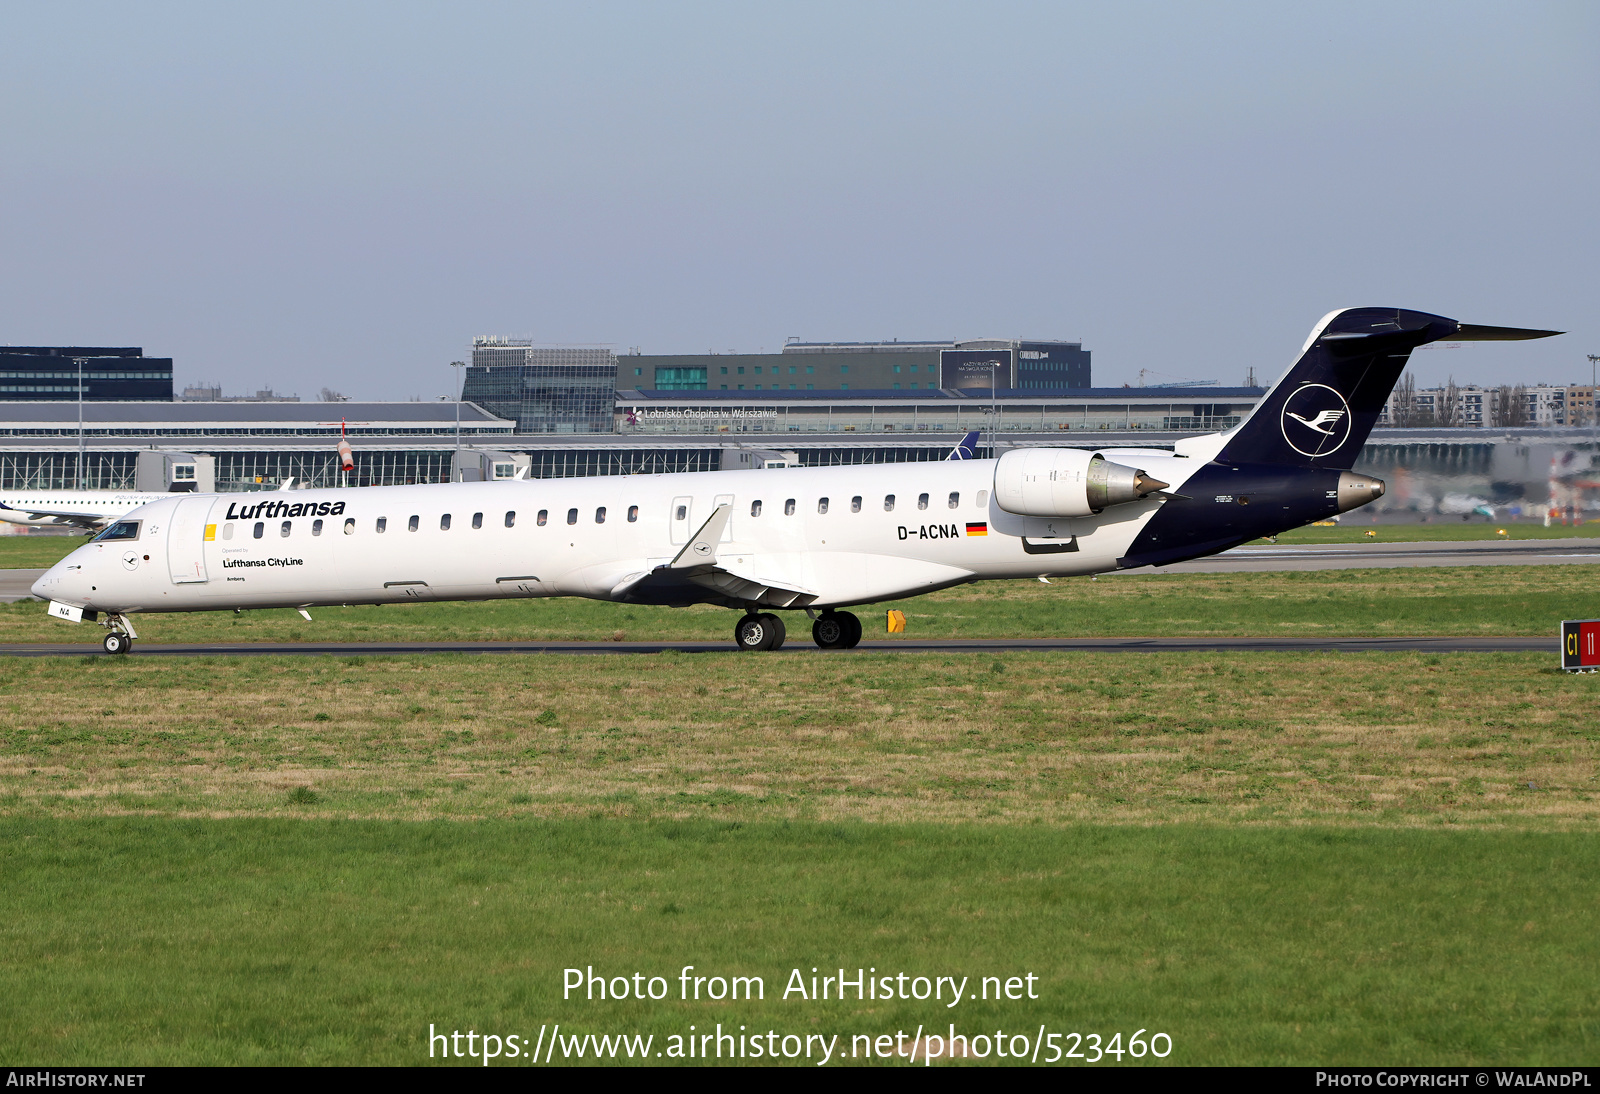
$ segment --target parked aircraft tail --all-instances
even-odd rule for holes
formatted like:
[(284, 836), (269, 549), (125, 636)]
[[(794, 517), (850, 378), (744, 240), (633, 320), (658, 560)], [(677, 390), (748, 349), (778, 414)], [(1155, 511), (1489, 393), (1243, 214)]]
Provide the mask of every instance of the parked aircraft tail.
[(965, 434), (946, 458), (946, 461), (956, 461), (967, 460), (975, 458), (977, 444), (980, 435), (979, 431), (972, 431)]
[(1409, 359), (1410, 352), (1418, 346), (1441, 340), (1513, 340), (1543, 338), (1564, 332), (1470, 325), (1432, 314), (1389, 308), (1340, 309), (1325, 316), (1313, 331), (1298, 360), (1269, 391), (1246, 420), (1234, 429), (1217, 458), (1218, 462), (1310, 466), (1339, 470), (1351, 468)]

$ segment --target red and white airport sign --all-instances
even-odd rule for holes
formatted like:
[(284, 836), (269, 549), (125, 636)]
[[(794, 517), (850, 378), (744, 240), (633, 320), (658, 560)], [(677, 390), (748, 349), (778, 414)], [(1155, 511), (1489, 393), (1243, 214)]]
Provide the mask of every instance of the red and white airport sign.
[(1562, 668), (1569, 671), (1600, 671), (1600, 620), (1576, 620), (1562, 622)]

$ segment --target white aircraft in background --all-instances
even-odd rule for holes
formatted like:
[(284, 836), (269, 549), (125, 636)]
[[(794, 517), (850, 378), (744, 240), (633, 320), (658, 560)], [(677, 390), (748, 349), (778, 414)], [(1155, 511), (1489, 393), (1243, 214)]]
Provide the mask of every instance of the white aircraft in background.
[(67, 490), (41, 491), (0, 491), (0, 521), (29, 526), (73, 526), (89, 531), (97, 531), (137, 508), (160, 500), (188, 495), (165, 492)]
[(104, 621), (107, 652), (125, 652), (136, 637), (128, 617), (136, 613), (561, 596), (661, 605), (716, 604), (742, 610), (733, 634), (741, 650), (775, 649), (787, 630), (774, 610), (804, 610), (812, 619), (812, 638), (822, 648), (850, 648), (861, 639), (861, 623), (846, 607), (903, 598), (977, 580), (1087, 574), (1200, 557), (1358, 507), (1383, 494), (1382, 481), (1350, 471), (1412, 348), (1435, 340), (1540, 338), (1560, 332), (1471, 326), (1427, 313), (1366, 307), (1332, 312), (1316, 325), (1297, 360), (1239, 427), (1181, 440), (1172, 448), (1020, 448), (993, 458), (879, 465), (396, 486), (277, 494), (187, 495), (155, 502), (130, 513), (48, 571), (32, 588), (58, 619)]

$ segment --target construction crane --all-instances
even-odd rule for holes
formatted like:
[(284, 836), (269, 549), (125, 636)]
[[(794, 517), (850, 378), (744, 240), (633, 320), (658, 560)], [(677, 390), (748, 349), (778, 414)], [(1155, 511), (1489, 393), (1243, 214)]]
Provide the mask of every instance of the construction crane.
[(1146, 374), (1163, 375), (1169, 375), (1142, 368), (1139, 372), (1139, 387), (1166, 388), (1214, 387), (1219, 383), (1215, 380), (1187, 380), (1150, 384), (1145, 383)]

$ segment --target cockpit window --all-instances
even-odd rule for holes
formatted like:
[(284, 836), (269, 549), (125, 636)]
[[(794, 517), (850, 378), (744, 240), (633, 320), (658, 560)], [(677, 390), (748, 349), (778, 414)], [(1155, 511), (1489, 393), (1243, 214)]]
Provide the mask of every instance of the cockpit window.
[(141, 521), (119, 521), (112, 524), (95, 537), (92, 542), (109, 541), (116, 540), (121, 541), (138, 539)]

